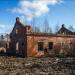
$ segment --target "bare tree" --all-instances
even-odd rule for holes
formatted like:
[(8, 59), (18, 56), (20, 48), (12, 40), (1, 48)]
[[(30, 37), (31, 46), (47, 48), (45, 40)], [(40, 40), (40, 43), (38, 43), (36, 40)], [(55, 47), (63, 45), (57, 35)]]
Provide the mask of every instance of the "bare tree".
[(53, 28), (49, 27), (49, 31), (47, 32), (52, 33), (52, 29)]
[(60, 30), (59, 29), (58, 23), (55, 27), (55, 31), (56, 33)]
[(34, 32), (40, 32), (40, 28), (36, 26), (35, 27)]
[(7, 34), (5, 35), (6, 41), (9, 41), (9, 34)]
[(31, 22), (33, 33), (35, 31), (36, 21), (35, 22), (36, 18), (35, 20), (35, 14), (33, 13), (30, 15), (26, 15), (27, 17), (32, 18)]
[(49, 31), (49, 25), (47, 19), (45, 19), (43, 28), (43, 32), (48, 33)]
[(1, 40), (5, 39), (4, 38), (4, 35), (1, 35)]
[(72, 25), (69, 25), (69, 30), (74, 31), (74, 29)]

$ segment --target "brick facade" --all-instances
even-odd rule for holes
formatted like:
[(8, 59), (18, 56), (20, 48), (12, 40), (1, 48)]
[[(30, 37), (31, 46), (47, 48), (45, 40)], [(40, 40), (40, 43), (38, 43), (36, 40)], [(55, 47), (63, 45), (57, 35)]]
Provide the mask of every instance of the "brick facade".
[[(26, 57), (35, 56), (33, 57), (38, 56), (40, 56), (45, 54), (45, 52), (46, 50), (49, 54), (54, 56), (55, 55), (61, 53), (59, 52), (63, 52), (60, 50), (63, 50), (66, 55), (71, 49), (66, 50), (64, 47), (65, 46), (69, 48), (70, 46), (71, 48), (71, 43), (72, 45), (75, 39), (75, 35), (68, 35), (56, 34), (42, 33), (33, 33), (32, 30), (31, 26), (24, 26), (20, 21), (18, 17), (17, 16), (15, 25), (10, 35), (10, 39), (11, 39), (10, 43), (10, 47), (9, 52), (20, 55)], [(38, 50), (41, 49), (43, 50)]]

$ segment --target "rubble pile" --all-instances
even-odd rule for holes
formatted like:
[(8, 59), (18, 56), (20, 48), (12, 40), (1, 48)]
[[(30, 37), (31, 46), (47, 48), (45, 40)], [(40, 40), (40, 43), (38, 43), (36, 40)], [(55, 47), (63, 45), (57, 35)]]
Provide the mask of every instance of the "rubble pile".
[(48, 57), (40, 58), (30, 58), (32, 57), (28, 58), (22, 58), (8, 57), (2, 57), (1, 55), (0, 60), (0, 75), (75, 75), (75, 58), (58, 58), (56, 57), (52, 58)]

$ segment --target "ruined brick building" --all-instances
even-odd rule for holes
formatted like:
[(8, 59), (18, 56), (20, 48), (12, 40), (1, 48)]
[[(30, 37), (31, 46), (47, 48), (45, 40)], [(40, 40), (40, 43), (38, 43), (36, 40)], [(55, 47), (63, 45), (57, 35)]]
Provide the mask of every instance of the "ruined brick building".
[(37, 56), (44, 55), (46, 51), (47, 52), (50, 53), (48, 54), (52, 56), (53, 54), (53, 56), (58, 54), (61, 53), (67, 54), (71, 52), (72, 50), (73, 48), (74, 50), (74, 44), (75, 36), (73, 32), (64, 27), (64, 26), (63, 24), (61, 28), (56, 34), (46, 33), (40, 33), (42, 32), (38, 33), (36, 33), (34, 32), (33, 34), (32, 27), (28, 25), (27, 26), (22, 24), (20, 21), (20, 20), (17, 16), (15, 25), (11, 33), (10, 34), (10, 40), (9, 49), (8, 47), (7, 52), (19, 55), (26, 57), (35, 56), (33, 57)]

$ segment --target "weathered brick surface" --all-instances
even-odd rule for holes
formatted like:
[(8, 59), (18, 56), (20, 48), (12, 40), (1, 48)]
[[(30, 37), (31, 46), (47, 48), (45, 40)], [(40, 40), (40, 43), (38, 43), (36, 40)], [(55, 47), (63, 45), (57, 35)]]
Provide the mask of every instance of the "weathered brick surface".
[[(44, 42), (44, 46), (43, 50), (46, 48), (47, 50), (48, 48), (48, 42), (53, 42), (53, 47), (52, 51), (49, 50), (50, 55), (55, 56), (53, 55), (58, 54), (61, 52), (61, 48), (64, 47), (60, 45), (66, 43), (64, 46), (66, 48), (63, 49), (65, 54), (69, 54), (66, 52), (70, 52), (68, 53), (72, 52), (72, 49), (67, 49), (70, 48), (70, 47), (73, 43), (73, 41), (75, 46), (75, 41), (74, 43), (75, 39), (75, 35), (71, 35), (59, 34), (61, 35), (57, 34), (43, 33), (39, 32), (41, 33), (36, 33), (34, 32), (33, 34), (32, 27), (30, 26), (25, 26), (21, 23), (19, 18), (17, 16), (16, 20), (15, 25), (10, 35), (11, 39), (10, 37), (10, 46), (9, 44), (10, 48), (7, 50), (10, 54), (11, 53), (18, 55), (22, 55), (26, 57), (29, 56), (27, 57), (31, 56), (35, 56), (33, 57), (37, 56), (44, 55), (44, 51), (40, 51), (38, 49), (38, 42)], [(18, 50), (17, 48), (18, 46)]]
[[(38, 51), (38, 42), (44, 42), (44, 49), (45, 47), (48, 48), (48, 42), (53, 42), (53, 49), (50, 51), (49, 49), (51, 55), (52, 53), (53, 57), (54, 55), (59, 53), (61, 49), (62, 48), (61, 43), (65, 43), (65, 45), (64, 45), (67, 49), (64, 49), (65, 54), (68, 54), (66, 53), (70, 51), (68, 50), (70, 50), (71, 53), (72, 49), (68, 49), (71, 45), (70, 44), (69, 42), (72, 42), (72, 45), (75, 40), (75, 36), (71, 35), (72, 36), (68, 35), (69, 36), (65, 35), (50, 35), (46, 34), (48, 35), (44, 34), (46, 35), (40, 34), (36, 33), (38, 34), (33, 34), (32, 36), (32, 34), (27, 36), (27, 55), (29, 56), (33, 56), (32, 52), (33, 54), (33, 51), (36, 55), (36, 51), (38, 53), (41, 51)], [(75, 44), (74, 43), (74, 45), (75, 45)], [(57, 47), (57, 48), (56, 49), (56, 47)], [(43, 52), (43, 51), (42, 50), (42, 52)], [(52, 52), (51, 53), (51, 51), (52, 51)]]
[(55, 58), (57, 57), (53, 58), (48, 57), (44, 58), (22, 58), (8, 57), (0, 57), (0, 75), (75, 75), (75, 65), (74, 61), (75, 63), (75, 58)]

